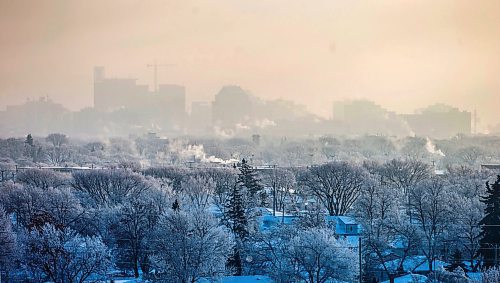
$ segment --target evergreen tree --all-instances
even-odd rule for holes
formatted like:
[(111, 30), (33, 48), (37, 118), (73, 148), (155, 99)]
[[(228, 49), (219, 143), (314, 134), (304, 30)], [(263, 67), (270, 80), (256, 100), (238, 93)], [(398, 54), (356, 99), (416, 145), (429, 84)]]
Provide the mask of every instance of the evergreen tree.
[(243, 275), (242, 274), (242, 263), (241, 256), (239, 250), (240, 249), (236, 246), (233, 250), (233, 254), (228, 258), (226, 267), (227, 266), (230, 269), (234, 270), (234, 275), (239, 276)]
[(240, 189), (240, 186), (235, 184), (226, 204), (226, 216), (225, 216), (227, 224), (235, 236), (236, 244), (234, 248), (233, 253), (228, 259), (227, 266), (235, 271), (235, 275), (242, 275), (242, 267), (241, 254), (240, 250), (242, 249), (243, 243), (249, 234), (247, 225), (248, 225), (247, 217), (245, 211), (245, 207)]
[(226, 218), (228, 222), (228, 226), (234, 234), (237, 239), (242, 241), (248, 236), (247, 219), (245, 211), (245, 207), (239, 186), (235, 185), (228, 199), (228, 202), (226, 206)]
[(253, 170), (253, 169), (244, 158), (241, 163), (241, 167), (239, 168), (240, 172), (238, 176), (237, 182), (239, 186), (246, 189), (248, 193), (250, 200), (250, 204), (256, 204), (256, 197), (260, 197), (263, 201), (263, 188), (260, 183), (260, 181), (257, 175), (257, 172)]
[(175, 211), (179, 211), (180, 209), (180, 205), (178, 201), (178, 199), (175, 199), (174, 203), (172, 205), (172, 210)]
[(33, 146), (34, 145), (34, 141), (32, 135), (30, 134), (28, 134), (26, 138), (25, 143), (29, 145), (29, 146)]
[(479, 223), (481, 226), (481, 236), (479, 253), (483, 256), (483, 264), (485, 268), (489, 268), (499, 264), (500, 258), (500, 240), (500, 174), (493, 185), (486, 182), (487, 192), (486, 196), (482, 197), (481, 202), (486, 203), (485, 216)]

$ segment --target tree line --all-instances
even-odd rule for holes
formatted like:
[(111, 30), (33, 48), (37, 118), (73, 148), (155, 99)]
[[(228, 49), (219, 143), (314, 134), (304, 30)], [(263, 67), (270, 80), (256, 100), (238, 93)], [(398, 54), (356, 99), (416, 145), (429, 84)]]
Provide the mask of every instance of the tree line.
[[(351, 216), (362, 225), (363, 259), (361, 263), (365, 281), (373, 280), (374, 270), (382, 270), (389, 279), (404, 273), (405, 262), (415, 255), (424, 256), (431, 271), (438, 275), (445, 271), (433, 270), (432, 263), (437, 260), (448, 262), (450, 274), (457, 270), (477, 271), (499, 265), (495, 253), (499, 243), (498, 231), (500, 182), (491, 172), (474, 170), (467, 167), (449, 167), (446, 175), (436, 175), (431, 165), (415, 159), (393, 159), (383, 162), (367, 161), (360, 163), (338, 161), (316, 166), (297, 168), (275, 168), (258, 173), (245, 159), (236, 168), (216, 168), (152, 167), (142, 170), (125, 169), (76, 171), (70, 174), (38, 169), (20, 170), (15, 182), (7, 181), (0, 185), (0, 242), (4, 248), (0, 251), (0, 267), (4, 278), (33, 281), (78, 282), (108, 278), (125, 274), (157, 281), (196, 282), (202, 278), (215, 278), (230, 274), (268, 274), (277, 282), (326, 282), (333, 279), (354, 280), (358, 275), (357, 247), (340, 237), (326, 220), (327, 216)], [(263, 230), (261, 220), (266, 212), (284, 219), (274, 227)], [(293, 224), (285, 224), (285, 214), (294, 218)], [(396, 255), (395, 265), (387, 260), (389, 254)]]

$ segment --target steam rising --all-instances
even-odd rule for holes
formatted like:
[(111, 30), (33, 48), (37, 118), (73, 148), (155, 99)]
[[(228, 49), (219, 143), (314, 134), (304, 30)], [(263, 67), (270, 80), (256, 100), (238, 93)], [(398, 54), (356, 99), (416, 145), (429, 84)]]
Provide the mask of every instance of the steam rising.
[(440, 149), (436, 149), (436, 147), (432, 142), (430, 139), (431, 138), (426, 137), (426, 143), (425, 147), (428, 152), (432, 154), (436, 154), (442, 157), (446, 156), (445, 155)]
[(177, 149), (181, 158), (186, 160), (205, 163), (209, 163), (228, 164), (237, 163), (239, 160), (231, 158), (227, 160), (213, 156), (207, 156), (204, 150), (204, 146), (202, 145), (188, 145)]

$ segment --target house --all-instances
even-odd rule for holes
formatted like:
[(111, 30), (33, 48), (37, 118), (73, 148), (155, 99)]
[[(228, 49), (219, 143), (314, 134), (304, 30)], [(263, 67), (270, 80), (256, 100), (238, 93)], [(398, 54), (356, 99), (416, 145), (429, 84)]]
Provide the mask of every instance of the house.
[(353, 217), (345, 216), (327, 216), (325, 220), (329, 224), (334, 225), (335, 229), (335, 233), (340, 236), (358, 236), (360, 233), (360, 226)]
[[(359, 237), (361, 232), (361, 225), (357, 223), (353, 217), (345, 216), (325, 216), (325, 223), (334, 230), (336, 235), (352, 244), (352, 246), (357, 246)], [(281, 224), (285, 224), (287, 225), (292, 224), (300, 218), (296, 215), (292, 215), (276, 211), (274, 216), (272, 210), (267, 208), (262, 208), (257, 212), (259, 229), (262, 231), (268, 230)]]

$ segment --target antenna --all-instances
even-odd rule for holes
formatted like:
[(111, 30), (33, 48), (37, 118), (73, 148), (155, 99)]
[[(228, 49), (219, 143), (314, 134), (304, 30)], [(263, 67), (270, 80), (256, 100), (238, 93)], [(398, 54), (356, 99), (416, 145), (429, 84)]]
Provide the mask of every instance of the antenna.
[(149, 68), (152, 67), (154, 72), (154, 93), (157, 94), (158, 92), (158, 80), (157, 82), (158, 76), (158, 67), (165, 67), (176, 66), (173, 64), (157, 64), (155, 60), (153, 64), (147, 64), (148, 69)]

